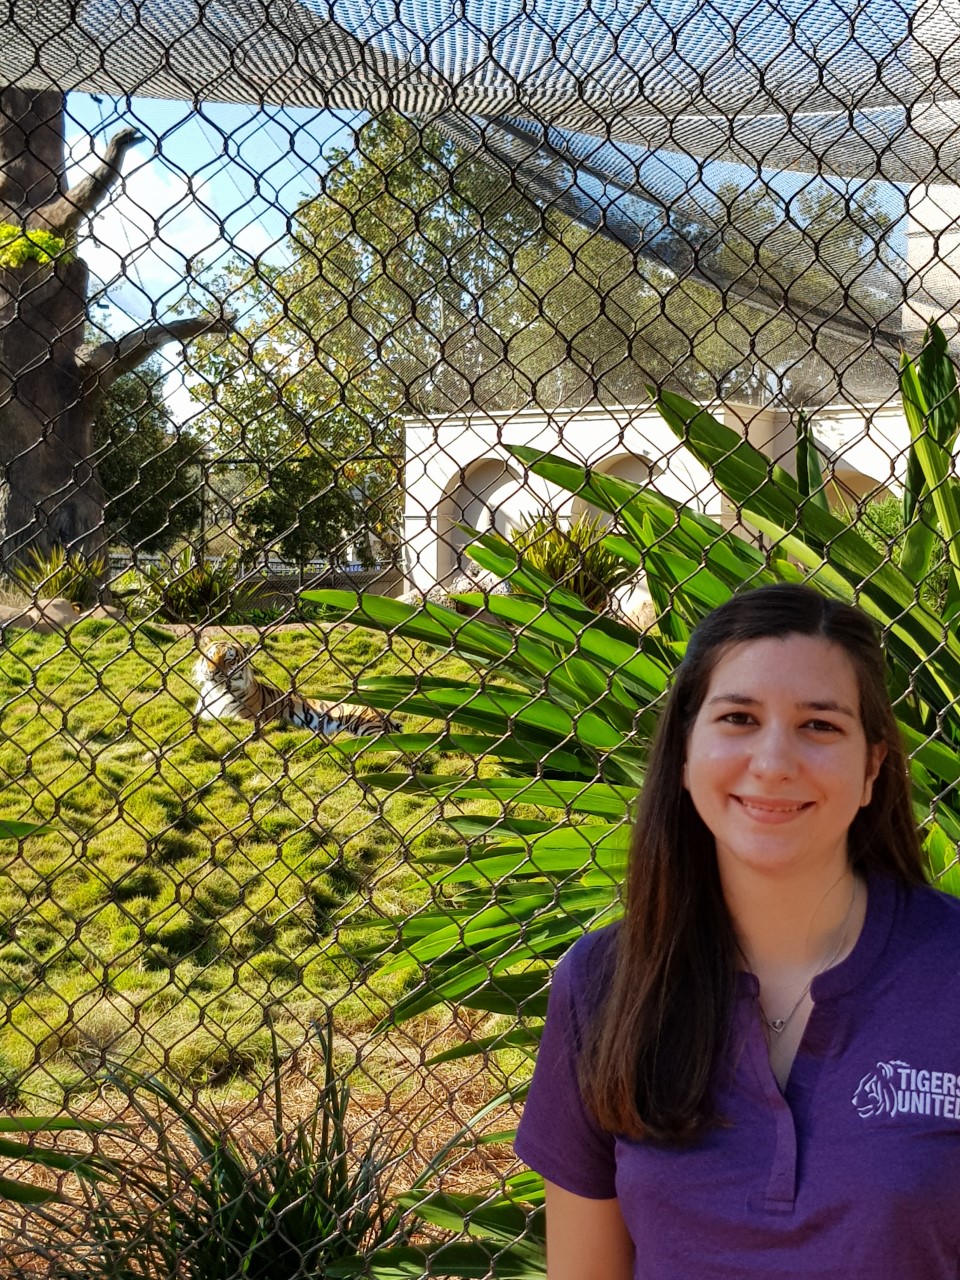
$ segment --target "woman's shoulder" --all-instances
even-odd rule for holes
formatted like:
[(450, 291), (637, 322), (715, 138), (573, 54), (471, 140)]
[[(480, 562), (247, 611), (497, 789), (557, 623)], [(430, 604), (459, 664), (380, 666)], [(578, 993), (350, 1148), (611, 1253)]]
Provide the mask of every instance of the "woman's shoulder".
[(924, 885), (901, 889), (900, 900), (902, 905), (901, 928), (913, 936), (916, 943), (944, 944), (953, 949), (960, 949), (960, 899), (935, 886)]
[(615, 964), (616, 941), (620, 926), (618, 922), (586, 933), (579, 937), (559, 961), (555, 970), (553, 982), (555, 988), (569, 993), (577, 1004), (583, 1003), (595, 1004), (606, 990)]
[(620, 926), (620, 921), (589, 931), (579, 936), (565, 953), (558, 964), (558, 969), (563, 968), (572, 972), (581, 972), (599, 965), (611, 963)]

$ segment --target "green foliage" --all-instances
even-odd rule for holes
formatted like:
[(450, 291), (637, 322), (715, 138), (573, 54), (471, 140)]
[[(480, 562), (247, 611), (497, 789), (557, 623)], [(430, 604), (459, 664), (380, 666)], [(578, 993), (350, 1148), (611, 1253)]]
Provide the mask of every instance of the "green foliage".
[[(788, 369), (800, 354), (791, 328), (685, 280), (665, 290), (668, 273), (636, 259), (629, 249), (540, 207), (504, 173), (493, 172), (479, 154), (385, 111), (362, 126), (354, 150), (334, 155), (319, 192), (303, 202), (294, 221), (292, 263), (270, 281), (269, 326), (254, 323), (278, 354), (297, 349), (297, 390), (314, 381), (313, 403), (349, 404), (368, 422), (387, 409), (447, 412), (477, 404), (488, 410), (575, 403), (598, 395), (620, 403), (637, 402), (649, 377), (667, 378), (691, 392), (712, 396), (720, 386), (744, 390), (759, 362)], [(758, 260), (821, 305), (837, 291), (837, 277), (797, 262), (796, 243), (784, 244), (785, 227), (801, 226), (829, 248), (831, 262), (841, 274), (861, 267), (863, 250), (883, 233), (887, 218), (870, 188), (848, 205), (840, 193), (822, 189), (800, 193), (787, 208), (771, 189), (742, 190), (730, 183), (717, 188), (714, 206), (704, 211), (729, 230), (703, 244), (703, 228), (676, 226), (699, 250), (745, 281)], [(269, 370), (286, 405), (297, 403), (280, 357)], [(688, 339), (691, 318), (696, 323), (696, 350)], [(752, 243), (736, 229), (754, 227)]]
[[(107, 1167), (106, 1162), (96, 1155), (61, 1151), (37, 1145), (37, 1138), (65, 1132), (93, 1135), (103, 1133), (109, 1126), (94, 1122), (55, 1117), (0, 1117), (0, 1135), (17, 1135), (13, 1137), (0, 1136), (0, 1159), (31, 1164), (65, 1174), (96, 1180), (103, 1175)], [(63, 1197), (57, 1191), (0, 1175), (0, 1199), (22, 1205), (35, 1205), (58, 1201)], [(19, 839), (48, 830), (45, 826), (32, 823), (0, 821), (0, 839)]]
[(0, 223), (0, 268), (12, 270), (23, 266), (31, 260), (46, 266), (64, 254), (65, 240), (51, 232), (39, 229), (28, 229), (8, 223)]
[[(109, 1173), (109, 1163), (97, 1154), (58, 1150), (37, 1144), (37, 1137), (45, 1138), (58, 1133), (81, 1133), (90, 1136), (102, 1134), (114, 1127), (103, 1123), (58, 1117), (0, 1117), (0, 1135), (17, 1135), (13, 1138), (0, 1136), (0, 1158), (6, 1161), (20, 1162), (51, 1170), (61, 1175), (69, 1174), (95, 1182)], [(33, 1206), (62, 1201), (63, 1197), (58, 1191), (16, 1179), (0, 1176), (0, 1201)]]
[(226, 620), (230, 617), (242, 617), (247, 609), (251, 608), (256, 597), (258, 584), (245, 575), (236, 557), (226, 556), (216, 560), (198, 556), (193, 548), (187, 546), (176, 556), (159, 565), (143, 567), (143, 602), (165, 620), (180, 623), (207, 623)]
[[(504, 1195), (500, 1197), (434, 1194), (425, 1199), (410, 1194), (400, 1201), (426, 1226), (447, 1233), (448, 1242), (426, 1246), (405, 1245), (376, 1251), (370, 1259), (367, 1273), (376, 1280), (420, 1280), (424, 1277), (473, 1277), (477, 1280), (546, 1280), (545, 1223), (542, 1204), (532, 1208)], [(346, 1270), (335, 1269), (331, 1275), (350, 1275)], [(527, 1193), (537, 1197), (536, 1188), (523, 1188)]]
[(265, 548), (291, 562), (303, 564), (315, 558), (333, 555), (355, 544), (361, 560), (369, 564), (369, 543), (357, 527), (358, 509), (357, 495), (351, 493), (328, 457), (309, 452), (264, 468), (259, 492), (243, 505), (239, 513), (238, 532), (245, 546), (261, 554)]
[[(472, 749), (524, 776), (463, 778), (389, 773), (372, 778), (372, 785), (441, 799), (447, 814), (482, 797), (495, 804), (494, 817), (447, 817), (455, 836), (468, 837), (468, 844), (413, 858), (437, 896), (435, 906), (406, 921), (391, 921), (375, 945), (395, 947), (384, 973), (422, 972), (426, 978), (398, 1001), (392, 1015), (399, 1022), (444, 1001), (507, 1014), (523, 1028), (542, 1016), (549, 965), (585, 929), (616, 916), (628, 835), (626, 817), (643, 774), (646, 741), (677, 656), (670, 645), (650, 636), (642, 644), (636, 631), (593, 613), (581, 600), (530, 565), (521, 553), (498, 537), (486, 535), (474, 541), (468, 553), (484, 568), (509, 581), (519, 596), (460, 595), (456, 598), (477, 608), (483, 603), (499, 622), (466, 621), (455, 610), (428, 603), (422, 607), (350, 592), (309, 592), (307, 598), (325, 605), (329, 615), (454, 650), (479, 672), (474, 681), (405, 675), (360, 680), (358, 699), (371, 705), (400, 707), (462, 726), (472, 736)], [(595, 483), (614, 485), (617, 500), (630, 497), (634, 487), (600, 477)], [(532, 819), (519, 815), (517, 804), (534, 805), (542, 816)], [(402, 735), (391, 740), (390, 749), (414, 750)]]
[(801, 408), (797, 413), (795, 422), (796, 440), (796, 464), (797, 486), (804, 499), (814, 502), (824, 510), (829, 510), (827, 493), (818, 452), (809, 417)]
[[(904, 524), (903, 501), (890, 497), (883, 500), (868, 503), (859, 514), (857, 528), (864, 538), (877, 549), (892, 556), (895, 563), (904, 571), (907, 534)], [(930, 553), (922, 568), (923, 577), (919, 585), (922, 598), (933, 613), (942, 613), (946, 604), (950, 570), (942, 540), (934, 536)]]
[(952, 457), (960, 426), (960, 393), (957, 386), (956, 371), (943, 332), (935, 324), (928, 327), (918, 361), (902, 354), (900, 376), (904, 410), (911, 436), (903, 510), (907, 531), (902, 559), (905, 571), (917, 585), (923, 582), (936, 551), (937, 531), (940, 549), (945, 548), (949, 567), (945, 606), (946, 616), (953, 621), (960, 613), (960, 485), (952, 472)]
[(58, 546), (48, 553), (32, 548), (28, 549), (24, 562), (11, 566), (10, 574), (18, 584), (35, 597), (62, 597), (77, 605), (84, 606), (92, 604), (96, 599), (99, 585), (106, 580), (108, 568), (106, 557), (99, 555), (89, 557), (79, 552), (68, 552)]
[(609, 605), (612, 592), (636, 572), (635, 566), (627, 563), (605, 543), (607, 524), (601, 516), (592, 517), (585, 513), (566, 526), (555, 515), (548, 513), (521, 525), (510, 533), (510, 541), (523, 556), (527, 565), (562, 585), (596, 612), (603, 612)]
[[(775, 551), (765, 555), (754, 543), (647, 487), (588, 471), (568, 460), (516, 445), (509, 450), (524, 468), (615, 518), (620, 532), (606, 541), (621, 559), (644, 571), (659, 614), (657, 630), (642, 636), (593, 611), (534, 563), (529, 552), (488, 535), (478, 536), (466, 551), (483, 568), (509, 581), (520, 596), (461, 595), (456, 599), (494, 614), (494, 622), (466, 621), (451, 609), (331, 591), (308, 593), (331, 617), (453, 649), (475, 669), (474, 680), (453, 682), (404, 676), (360, 681), (358, 699), (388, 710), (405, 704), (477, 734), (475, 750), (507, 765), (514, 776), (463, 778), (392, 773), (376, 777), (375, 786), (431, 796), (443, 806), (455, 843), (414, 860), (434, 895), (433, 908), (386, 925), (377, 945), (393, 949), (384, 973), (415, 973), (418, 983), (396, 1003), (388, 1021), (400, 1022), (445, 1002), (508, 1015), (510, 1031), (465, 1047), (459, 1052), (536, 1051), (552, 964), (581, 933), (616, 917), (626, 861), (632, 800), (642, 782), (647, 748), (659, 705), (693, 626), (736, 590), (775, 581), (808, 582), (827, 594), (860, 604), (884, 629), (888, 673), (902, 735), (912, 757), (914, 800), (931, 872), (945, 890), (960, 892), (960, 806), (955, 795), (960, 776), (960, 637), (927, 607), (916, 583), (858, 530), (811, 498), (818, 481), (808, 454), (801, 485), (707, 411), (666, 391), (656, 400), (661, 415), (749, 523), (761, 531)], [(921, 494), (916, 518), (951, 519), (950, 502), (936, 502), (940, 458), (919, 446), (920, 430), (913, 433), (929, 494)], [(457, 813), (456, 805), (484, 795), (499, 808), (492, 819)], [(903, 392), (929, 407), (932, 393), (923, 371)], [(531, 821), (515, 809), (520, 801), (538, 806), (541, 816)], [(400, 752), (403, 737), (388, 744)], [(941, 368), (938, 386), (950, 380)]]
[[(901, 361), (904, 389), (912, 410), (919, 409), (924, 421), (910, 425), (919, 433), (926, 427), (940, 448), (951, 449), (956, 440), (960, 416), (960, 393), (957, 386), (956, 372), (944, 334), (937, 324), (932, 324), (926, 329), (918, 358), (913, 361), (905, 351)], [(909, 455), (903, 505), (905, 525), (912, 520), (927, 487), (922, 460), (915, 449)]]
[(397, 1234), (400, 1214), (387, 1203), (386, 1182), (394, 1155), (383, 1149), (377, 1134), (358, 1150), (351, 1145), (347, 1123), (349, 1090), (334, 1065), (332, 1030), (329, 1025), (321, 1040), (324, 1075), (313, 1112), (288, 1130), (285, 1122), (276, 1036), (272, 1038), (274, 1081), (271, 1142), (234, 1139), (229, 1121), (198, 1103), (184, 1101), (157, 1079), (129, 1071), (114, 1071), (109, 1082), (121, 1090), (141, 1132), (152, 1136), (153, 1150), (141, 1143), (118, 1167), (122, 1189), (91, 1187), (90, 1242), (83, 1248), (83, 1280), (115, 1280), (116, 1276), (180, 1277), (184, 1280), (295, 1280), (324, 1275), (337, 1263), (358, 1263), (366, 1249), (379, 1247)]
[(161, 369), (154, 361), (117, 380), (108, 392), (93, 424), (98, 473), (107, 497), (105, 517), (111, 540), (144, 551), (165, 550), (180, 538), (189, 537), (196, 530), (201, 514), (202, 443), (186, 428), (177, 426), (166, 407)]
[[(89, 1063), (107, 1053), (147, 1073), (162, 1070), (199, 1088), (220, 1081), (233, 1093), (246, 1091), (270, 1058), (263, 1011), (273, 1006), (280, 1034), (290, 1040), (335, 1002), (341, 1033), (362, 1038), (403, 987), (403, 978), (365, 979), (360, 990), (354, 949), (383, 910), (414, 913), (424, 900), (423, 885), (403, 857), (423, 851), (433, 833), (430, 797), (375, 798), (367, 785), (374, 761), (347, 768), (344, 757), (356, 740), (339, 737), (335, 750), (309, 731), (275, 727), (256, 735), (248, 722), (195, 722), (195, 636), (176, 638), (158, 627), (102, 621), (81, 621), (65, 636), (8, 631), (0, 656), (0, 831), (25, 839), (0, 849), (0, 1002), (8, 1014), (0, 1027), (0, 1090), (5, 1100), (53, 1112), (69, 1086), (89, 1087)], [(354, 628), (305, 627), (273, 631), (261, 638), (253, 663), (267, 681), (311, 695), (334, 694), (362, 671), (384, 677), (413, 668), (455, 680), (468, 672), (462, 663)], [(449, 775), (472, 770), (470, 735), (450, 735), (411, 713), (405, 723), (425, 757)], [(19, 823), (33, 817), (51, 824), (46, 831), (25, 831)]]

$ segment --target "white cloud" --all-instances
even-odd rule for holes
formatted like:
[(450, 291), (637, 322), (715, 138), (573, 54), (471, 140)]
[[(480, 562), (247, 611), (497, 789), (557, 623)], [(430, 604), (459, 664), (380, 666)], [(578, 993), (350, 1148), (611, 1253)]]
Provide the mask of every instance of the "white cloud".
[[(197, 181), (162, 159), (144, 157), (138, 147), (127, 159), (122, 179), (96, 215), (81, 227), (77, 250), (106, 290), (111, 305), (103, 320), (113, 329), (113, 319), (141, 322), (167, 314), (182, 295), (192, 268), (201, 260), (206, 269), (222, 265), (239, 251), (250, 258), (266, 253), (275, 261), (280, 251), (269, 228), (243, 202), (242, 192), (223, 181)], [(74, 184), (98, 163), (84, 138), (73, 146), (68, 182)]]

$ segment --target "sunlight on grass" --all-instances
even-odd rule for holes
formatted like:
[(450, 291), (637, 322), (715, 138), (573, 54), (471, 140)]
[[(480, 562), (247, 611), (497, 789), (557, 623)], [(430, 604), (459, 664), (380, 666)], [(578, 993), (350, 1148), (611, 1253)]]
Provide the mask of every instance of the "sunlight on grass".
[[(195, 640), (95, 620), (77, 625), (66, 638), (9, 632), (0, 656), (0, 818), (46, 818), (55, 831), (0, 849), (0, 995), (9, 1015), (0, 1030), (0, 1095), (8, 1101), (59, 1102), (63, 1091), (86, 1081), (109, 1056), (199, 1084), (239, 1080), (266, 1065), (270, 1050), (264, 1010), (294, 1045), (314, 1019), (335, 1005), (339, 1031), (348, 1036), (371, 1029), (407, 977), (359, 983), (356, 953), (385, 914), (410, 913), (426, 898), (422, 878), (405, 866), (405, 854), (443, 842), (433, 801), (410, 795), (386, 796), (361, 784), (387, 755), (355, 763), (331, 753), (310, 732), (275, 726), (257, 738), (246, 723), (198, 724), (193, 721)], [(348, 689), (356, 676), (426, 668), (443, 676), (466, 672), (457, 660), (342, 626), (281, 631), (267, 637), (255, 665), (265, 679), (306, 692)], [(433, 752), (429, 767), (469, 774), (469, 758)], [(407, 717), (409, 731), (429, 727), (421, 718)]]

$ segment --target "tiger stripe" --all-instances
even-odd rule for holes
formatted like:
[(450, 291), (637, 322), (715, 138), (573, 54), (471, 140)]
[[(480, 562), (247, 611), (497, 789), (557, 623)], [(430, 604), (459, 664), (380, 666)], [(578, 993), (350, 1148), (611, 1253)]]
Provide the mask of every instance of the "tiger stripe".
[(259, 678), (254, 671), (247, 648), (234, 640), (211, 643), (202, 649), (193, 671), (199, 688), (196, 716), (207, 721), (233, 717), (253, 722), (259, 729), (276, 721), (329, 736), (344, 732), (358, 737), (401, 732), (401, 726), (383, 711), (345, 702), (337, 703), (308, 698), (279, 688)]

